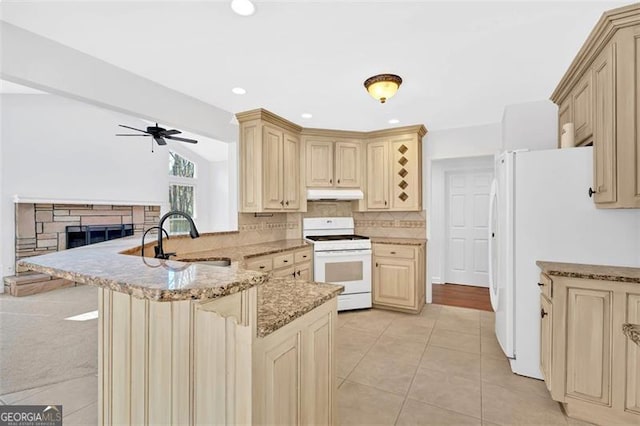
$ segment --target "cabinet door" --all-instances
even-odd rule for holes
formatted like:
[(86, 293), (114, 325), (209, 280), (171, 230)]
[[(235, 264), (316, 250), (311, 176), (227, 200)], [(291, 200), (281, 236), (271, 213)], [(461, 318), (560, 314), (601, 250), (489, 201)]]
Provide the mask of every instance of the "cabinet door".
[(301, 405), (300, 366), (301, 349), (300, 344), (300, 334), (298, 333), (286, 339), (276, 346), (267, 350), (265, 354), (264, 376), (263, 380), (265, 401), (264, 413), (265, 417), (264, 424), (281, 425), (295, 425), (300, 424)]
[(566, 317), (567, 336), (566, 351), (566, 396), (607, 405), (610, 404), (612, 357), (611, 332), (612, 322), (612, 314), (611, 307), (612, 297), (609, 291), (569, 287), (567, 294)]
[(334, 157), (333, 151), (334, 145), (333, 141), (321, 140), (315, 140), (309, 139), (306, 144), (306, 187), (333, 187), (334, 183), (333, 179), (334, 175), (334, 171), (333, 167)]
[(334, 381), (334, 366), (335, 360), (333, 356), (334, 351), (333, 344), (334, 339), (333, 332), (332, 313), (323, 316), (308, 326), (304, 333), (304, 359), (305, 365), (303, 379), (303, 407), (302, 412), (303, 424), (310, 425), (328, 425), (333, 424), (334, 415), (333, 411), (336, 388)]
[(305, 263), (297, 264), (296, 267), (296, 278), (301, 279), (307, 281), (313, 281), (312, 265), (311, 262), (303, 262)]
[(259, 211), (261, 207), (262, 179), (261, 173), (262, 165), (260, 162), (261, 154), (261, 142), (260, 125), (257, 119), (241, 124), (239, 149), (240, 155), (239, 180), (240, 182), (240, 201), (239, 212), (254, 212)]
[(284, 206), (283, 185), (283, 132), (271, 127), (265, 125), (263, 128), (263, 192), (263, 207), (267, 209), (281, 210)]
[(287, 278), (294, 278), (296, 270), (294, 265), (289, 267), (283, 268), (273, 270), (272, 275), (273, 277), (280, 278), (282, 277)]
[(594, 103), (595, 112), (594, 133), (594, 184), (596, 193), (594, 197), (596, 203), (613, 203), (617, 201), (616, 171), (617, 167), (616, 133), (615, 118), (616, 91), (615, 53), (616, 45), (612, 44), (603, 50), (593, 65)]
[(389, 209), (389, 160), (388, 143), (384, 141), (368, 143), (367, 148), (367, 209)]
[(405, 308), (414, 308), (416, 303), (415, 293), (416, 295), (415, 261), (398, 259), (376, 258), (375, 263), (374, 270), (373, 303), (378, 304), (395, 306)]
[(298, 138), (285, 132), (284, 137), (284, 156), (283, 161), (285, 174), (284, 172), (284, 208), (287, 210), (298, 210), (300, 207), (300, 194), (301, 190), (300, 185), (300, 142)]
[(335, 146), (335, 163), (336, 167), (335, 171), (336, 187), (360, 187), (361, 150), (360, 143), (354, 142), (337, 142)]
[(540, 299), (541, 303), (540, 336), (540, 367), (546, 385), (549, 390), (551, 389), (551, 372), (552, 350), (552, 303), (548, 298), (541, 294)]
[(422, 162), (420, 147), (416, 136), (412, 135), (393, 139), (390, 144), (392, 161), (391, 168), (391, 186), (390, 193), (391, 197), (390, 206), (391, 210), (406, 211), (414, 211), (421, 210), (422, 190), (422, 183), (420, 179), (421, 162)]
[[(626, 393), (625, 409), (634, 413), (640, 414), (640, 346), (636, 344), (627, 338), (626, 347), (626, 372), (625, 377), (627, 378), (626, 385)], [(627, 315), (626, 322), (633, 324), (640, 325), (640, 294), (631, 294), (627, 293)]]
[(589, 140), (593, 134), (593, 107), (592, 84), (592, 73), (588, 72), (578, 84), (574, 90), (572, 98), (573, 102), (574, 132), (575, 130), (575, 144), (579, 145)]

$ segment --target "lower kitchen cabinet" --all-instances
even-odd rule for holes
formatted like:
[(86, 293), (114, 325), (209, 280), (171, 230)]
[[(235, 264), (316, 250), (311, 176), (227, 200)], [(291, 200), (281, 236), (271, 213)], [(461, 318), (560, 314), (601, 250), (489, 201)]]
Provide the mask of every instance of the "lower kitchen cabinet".
[(550, 277), (543, 273), (540, 284), (544, 292), (550, 290), (550, 295), (540, 294), (540, 364), (544, 379), (553, 399), (563, 404), (568, 416), (598, 424), (640, 424), (640, 347), (623, 333), (623, 323), (640, 324), (640, 284), (620, 281), (610, 281), (587, 278), (560, 276)]
[(336, 313), (335, 300), (328, 307), (314, 310), (293, 327), (286, 326), (261, 340), (254, 353), (256, 360), (254, 370), (255, 424), (288, 425), (310, 424), (325, 425), (336, 424), (335, 401), (337, 388), (335, 369), (334, 349)]
[(424, 245), (414, 246), (373, 243), (373, 275), (372, 302), (374, 307), (416, 313), (420, 312), (425, 302), (425, 265)]
[(273, 277), (284, 277), (300, 279), (307, 281), (313, 281), (313, 253), (311, 247), (305, 248), (299, 249), (294, 249), (279, 253), (251, 258), (246, 261), (245, 266), (248, 269), (263, 272), (271, 272)]

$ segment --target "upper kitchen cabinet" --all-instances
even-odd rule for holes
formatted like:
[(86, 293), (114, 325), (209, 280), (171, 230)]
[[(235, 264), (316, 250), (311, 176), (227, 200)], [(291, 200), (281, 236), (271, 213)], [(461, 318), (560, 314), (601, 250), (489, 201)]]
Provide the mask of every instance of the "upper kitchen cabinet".
[[(362, 158), (361, 151), (361, 142), (356, 139), (344, 139), (340, 133), (350, 133), (326, 130), (311, 129), (312, 135), (306, 135), (303, 129), (303, 138), (306, 151), (306, 187), (311, 188), (361, 188), (361, 180)], [(326, 134), (338, 134), (333, 136), (322, 136)]]
[(594, 145), (594, 161), (593, 186), (585, 189), (585, 194), (592, 196), (598, 208), (640, 208), (640, 10), (640, 3), (605, 12), (591, 33), (552, 95), (551, 100), (559, 106), (559, 129), (564, 124), (572, 122), (574, 126), (574, 137), (576, 145)]
[(366, 175), (366, 209), (373, 211), (379, 210), (400, 211), (422, 211), (422, 139), (426, 132), (426, 128), (422, 125), (402, 128), (373, 132), (371, 133), (377, 137), (367, 142)]
[(237, 114), (240, 127), (239, 153), (240, 157), (240, 212), (304, 211), (306, 204), (302, 187), (302, 177), (301, 173), (302, 153), (299, 135), (301, 128), (263, 109), (259, 109)]

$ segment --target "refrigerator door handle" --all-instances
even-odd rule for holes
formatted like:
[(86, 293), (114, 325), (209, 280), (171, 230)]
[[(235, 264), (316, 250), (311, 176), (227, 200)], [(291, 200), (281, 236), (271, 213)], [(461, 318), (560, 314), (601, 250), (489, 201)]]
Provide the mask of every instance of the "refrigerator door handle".
[(489, 206), (488, 247), (488, 254), (489, 258), (488, 267), (490, 300), (494, 313), (497, 309), (498, 305), (498, 297), (497, 284), (494, 279), (494, 240), (495, 236), (494, 221), (494, 216), (496, 215), (497, 197), (497, 181), (494, 179), (491, 186), (489, 201)]

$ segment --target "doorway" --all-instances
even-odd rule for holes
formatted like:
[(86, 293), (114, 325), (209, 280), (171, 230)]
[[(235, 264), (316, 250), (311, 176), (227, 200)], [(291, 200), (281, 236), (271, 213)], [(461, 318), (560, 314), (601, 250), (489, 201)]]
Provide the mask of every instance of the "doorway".
[(449, 171), (445, 173), (445, 216), (446, 220), (445, 231), (445, 283), (488, 288), (489, 284), (488, 269), (488, 251), (489, 199), (491, 183), (493, 178), (493, 169), (475, 169)]

